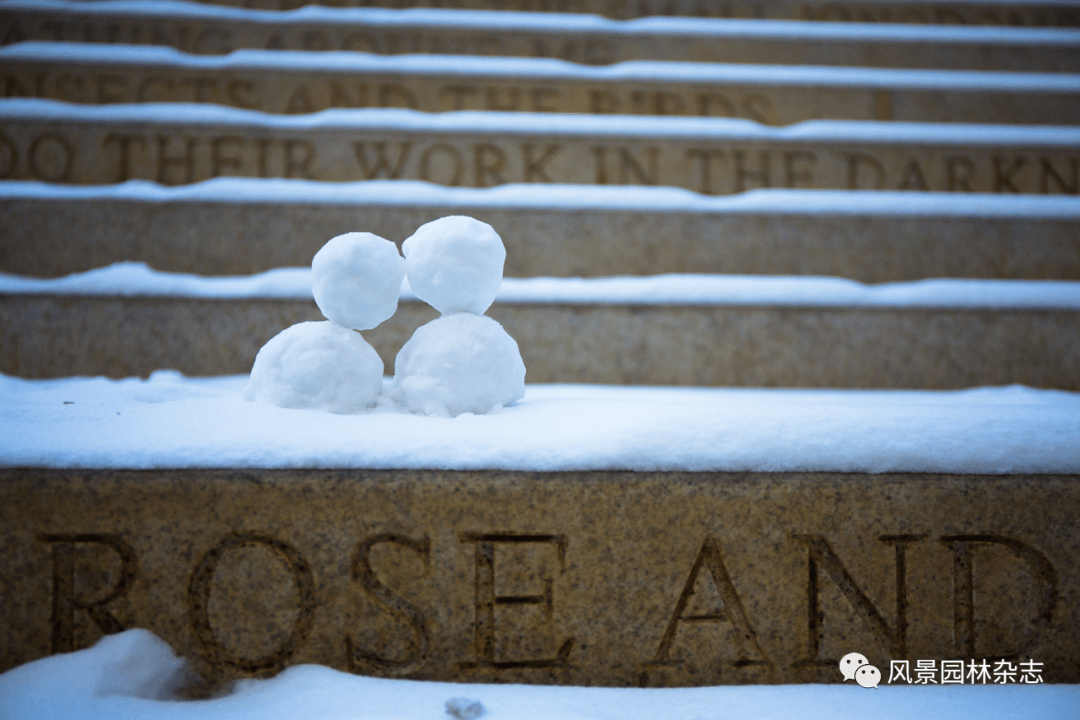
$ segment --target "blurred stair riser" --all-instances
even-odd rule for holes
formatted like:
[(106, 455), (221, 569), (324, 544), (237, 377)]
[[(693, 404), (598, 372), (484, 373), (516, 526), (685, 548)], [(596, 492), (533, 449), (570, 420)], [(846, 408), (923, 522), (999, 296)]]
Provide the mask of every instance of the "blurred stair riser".
[[(84, 58), (68, 49), (64, 60), (44, 60), (9, 55), (0, 59), (0, 80), (6, 97), (36, 97), (90, 104), (165, 102), (209, 103), (281, 114), (309, 113), (331, 108), (397, 107), (432, 112), (467, 110), (480, 111), (718, 117), (737, 117), (774, 126), (815, 119), (1034, 124), (1080, 124), (1080, 82), (1074, 76), (1025, 84), (1010, 76), (955, 77), (945, 85), (937, 75), (913, 73), (901, 78), (892, 71), (866, 73), (854, 81), (842, 71), (820, 72), (805, 80), (779, 75), (767, 81), (753, 79), (761, 74), (717, 68), (717, 73), (732, 80), (686, 80), (679, 74), (650, 80), (589, 78), (571, 72), (539, 78), (520, 70), (516, 76), (449, 63), (406, 74), (367, 68), (316, 71), (300, 68), (295, 57), (272, 64), (273, 54), (256, 60), (265, 67), (247, 67), (235, 62), (208, 69), (180, 58), (169, 64), (117, 53), (115, 60)], [(912, 87), (912, 83), (936, 83), (938, 87)]]
[(0, 9), (0, 41), (4, 44), (27, 40), (165, 45), (195, 54), (222, 54), (245, 48), (330, 51), (357, 51), (383, 55), (424, 54), (554, 58), (591, 65), (641, 60), (984, 70), (995, 69), (1034, 72), (1080, 72), (1080, 36), (1075, 32), (1060, 32), (1033, 38), (1009, 35), (1008, 30), (940, 39), (931, 34), (913, 37), (909, 31), (885, 38), (876, 30), (824, 34), (810, 29), (805, 33), (769, 33), (766, 24), (758, 27), (757, 37), (745, 32), (737, 34), (704, 33), (699, 25), (677, 32), (612, 32), (567, 26), (544, 28), (527, 22), (517, 26), (504, 23), (478, 28), (403, 23), (391, 25), (324, 14), (322, 22), (304, 19), (275, 20), (262, 14), (224, 18), (210, 10), (179, 15), (140, 13), (136, 4), (123, 13), (96, 12), (91, 4), (63, 10), (32, 10)]

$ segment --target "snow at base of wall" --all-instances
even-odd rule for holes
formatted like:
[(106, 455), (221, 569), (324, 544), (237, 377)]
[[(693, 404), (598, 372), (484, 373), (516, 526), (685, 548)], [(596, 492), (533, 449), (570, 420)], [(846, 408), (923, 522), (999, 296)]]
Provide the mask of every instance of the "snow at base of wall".
[(673, 718), (763, 720), (767, 718), (909, 720), (989, 720), (1028, 717), (1044, 720), (1073, 720), (1080, 703), (1080, 685), (1039, 685), (914, 686), (885, 684), (865, 689), (854, 684), (637, 689), (447, 683), (381, 679), (354, 675), (315, 665), (295, 665), (269, 680), (242, 680), (226, 695), (209, 700), (180, 702), (170, 699), (170, 687), (183, 669), (169, 645), (146, 630), (135, 629), (102, 638), (93, 648), (44, 658), (0, 675), (0, 705), (21, 720), (72, 718), (122, 720), (233, 720), (256, 717), (262, 720), (296, 720), (303, 717), (324, 720), (423, 720), (456, 717), (481, 717), (487, 720), (651, 720)]

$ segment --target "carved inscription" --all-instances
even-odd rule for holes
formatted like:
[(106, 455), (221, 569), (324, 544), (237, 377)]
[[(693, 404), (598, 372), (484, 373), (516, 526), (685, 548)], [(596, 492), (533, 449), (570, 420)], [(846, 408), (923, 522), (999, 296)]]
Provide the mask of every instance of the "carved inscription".
[[(38, 541), (51, 544), (53, 565), (51, 649), (53, 653), (72, 652), (75, 648), (75, 610), (84, 611), (104, 634), (115, 634), (126, 628), (105, 606), (128, 593), (138, 574), (138, 561), (134, 549), (117, 534), (86, 533), (82, 534), (46, 534), (37, 536)], [(120, 558), (120, 566), (117, 579), (110, 589), (94, 588), (85, 592), (102, 593), (89, 599), (76, 586), (76, 560), (78, 548), (88, 545), (106, 548)]]
[(474, 545), (475, 597), (474, 627), (475, 631), (474, 661), (462, 663), (462, 669), (489, 668), (503, 669), (514, 668), (546, 668), (566, 666), (574, 642), (574, 637), (565, 638), (553, 657), (502, 659), (496, 658), (496, 606), (542, 606), (549, 619), (553, 613), (553, 578), (542, 577), (543, 586), (537, 595), (496, 595), (496, 548), (500, 546), (535, 544), (551, 546), (556, 553), (561, 571), (565, 572), (567, 537), (559, 535), (528, 535), (463, 533), (459, 535), (460, 543)]
[(635, 141), (581, 138), (507, 137), (475, 133), (421, 133), (323, 130), (280, 135), (263, 128), (222, 132), (141, 132), (115, 127), (110, 131), (85, 130), (92, 138), (57, 128), (42, 132), (10, 122), (0, 128), (0, 178), (79, 183), (119, 182), (139, 178), (175, 186), (221, 176), (293, 178), (329, 181), (408, 179), (452, 186), (490, 187), (508, 183), (561, 183), (682, 187), (706, 194), (732, 194), (760, 188), (799, 188), (1080, 195), (1080, 148), (1042, 150), (910, 148), (890, 144), (849, 147), (836, 142), (719, 142), (711, 146), (678, 139)]
[[(713, 538), (706, 538), (700, 550), (676, 604), (670, 620), (655, 654), (650, 662), (645, 663), (639, 681), (642, 687), (647, 686), (650, 670), (682, 665), (684, 661), (671, 657), (671, 651), (681, 624), (690, 623), (728, 624), (732, 628), (731, 636), (736, 647), (737, 659), (726, 663), (735, 669), (757, 666), (772, 668), (772, 664), (762, 651), (755, 632), (724, 563), (719, 543)], [(699, 576), (706, 568), (721, 602), (719, 610), (697, 614), (687, 613), (687, 607), (695, 593)]]
[(995, 656), (1012, 660), (1031, 653), (1041, 642), (1051, 623), (1059, 596), (1057, 574), (1050, 562), (1039, 550), (1017, 540), (987, 534), (977, 535), (953, 535), (940, 537), (940, 542), (950, 548), (953, 554), (954, 616), (955, 650), (957, 657), (966, 658), (977, 657), (977, 651), (986, 655), (986, 648), (978, 647), (976, 642), (975, 619), (974, 574), (976, 549), (980, 547), (997, 546), (1006, 548), (1028, 565), (1038, 586), (1034, 589), (1038, 604), (1033, 620), (1019, 646), (1012, 652), (991, 651)]
[[(281, 669), (306, 639), (313, 623), (316, 606), (313, 573), (307, 561), (297, 549), (282, 541), (265, 534), (239, 532), (226, 537), (204, 555), (193, 571), (188, 584), (188, 603), (191, 627), (203, 650), (204, 657), (214, 665), (228, 667), (246, 673)], [(285, 562), (294, 580), (299, 610), (291, 632), (281, 645), (272, 652), (260, 657), (250, 658), (233, 653), (225, 647), (211, 621), (210, 605), (216, 569), (227, 552), (242, 552), (244, 548), (254, 546), (269, 549)]]
[(838, 665), (839, 658), (820, 658), (820, 643), (823, 630), (821, 623), (822, 614), (819, 609), (819, 586), (822, 578), (821, 571), (837, 586), (861, 620), (894, 659), (907, 659), (907, 634), (906, 545), (924, 538), (920, 535), (881, 536), (878, 540), (895, 546), (896, 588), (896, 626), (890, 627), (879, 610), (858, 585), (825, 538), (817, 535), (795, 535), (792, 539), (804, 545), (808, 551), (807, 609), (808, 631), (807, 654), (794, 663), (794, 667), (804, 666), (831, 667)]
[(352, 579), (360, 583), (364, 590), (393, 618), (407, 627), (412, 637), (412, 642), (407, 644), (408, 650), (404, 658), (396, 659), (383, 657), (374, 652), (356, 646), (349, 635), (345, 635), (346, 667), (350, 672), (375, 671), (397, 675), (406, 674), (419, 668), (427, 660), (430, 647), (429, 635), (423, 614), (418, 608), (394, 593), (378, 578), (372, 567), (370, 555), (373, 547), (380, 544), (389, 543), (401, 546), (414, 552), (424, 564), (425, 569), (430, 570), (430, 540), (426, 537), (419, 540), (393, 534), (382, 534), (367, 539), (358, 546), (352, 564)]
[[(834, 671), (838, 660), (822, 650), (827, 621), (834, 630), (846, 621), (824, 602), (847, 604), (855, 630), (867, 632), (890, 659), (908, 660), (912, 606), (909, 576), (913, 548), (936, 552), (951, 570), (952, 640), (954, 658), (1034, 658), (1051, 632), (1062, 596), (1058, 572), (1041, 550), (1014, 538), (987, 533), (944, 535), (933, 539), (924, 534), (881, 535), (876, 539), (893, 559), (883, 576), (895, 586), (895, 605), (886, 612), (871, 596), (881, 592), (880, 578), (857, 577), (846, 562), (861, 545), (848, 543), (838, 551), (834, 540), (820, 534), (791, 534), (788, 550), (805, 558), (805, 576), (788, 578), (789, 585), (806, 588), (803, 613), (783, 627), (806, 629), (804, 646), (789, 668)], [(384, 532), (361, 539), (351, 557), (351, 578), (395, 626), (396, 652), (390, 655), (361, 646), (347, 627), (336, 628), (336, 654), (344, 647), (344, 668), (351, 672), (396, 676), (421, 676), (431, 668), (435, 635), (449, 630), (431, 624), (425, 614), (445, 620), (445, 609), (408, 601), (389, 587), (372, 566), (373, 550), (392, 545), (429, 578), (468, 555), (466, 575), (454, 570), (455, 582), (470, 581), (471, 617), (456, 618), (472, 641), (453, 665), (458, 670), (502, 671), (571, 668), (570, 655), (579, 644), (582, 655), (604, 638), (578, 642), (577, 633), (558, 632), (555, 609), (581, 600), (556, 595), (556, 580), (568, 574), (568, 537), (557, 534), (460, 532), (455, 546), (435, 548), (428, 536)], [(194, 563), (187, 580), (188, 623), (205, 659), (220, 669), (242, 674), (273, 672), (285, 667), (310, 638), (319, 606), (315, 573), (299, 547), (263, 532), (234, 532), (219, 540)], [(774, 678), (784, 674), (765, 651), (778, 626), (752, 610), (770, 606), (768, 598), (756, 597), (748, 605), (739, 591), (754, 582), (731, 572), (718, 538), (706, 535), (676, 588), (638, 588), (674, 591), (662, 617), (654, 618), (656, 646), (642, 649), (637, 672), (642, 687), (667, 671), (705, 663), (714, 682), (721, 672), (766, 671)], [(41, 534), (35, 539), (48, 545), (52, 562), (51, 650), (55, 653), (76, 650), (76, 616), (82, 611), (102, 633), (115, 633), (140, 622), (112, 604), (129, 594), (139, 573), (139, 559), (132, 545), (115, 533)], [(983, 620), (1002, 607), (993, 594), (1013, 595), (1011, 635), (998, 630), (993, 641), (980, 634)], [(271, 595), (276, 608), (287, 597), (285, 612), (258, 613), (258, 627), (237, 633), (241, 617), (252, 614), (251, 605)], [(530, 612), (545, 636), (530, 639), (513, 620)], [(250, 568), (270, 564), (279, 570), (263, 577)], [(274, 634), (272, 614), (285, 618), (284, 631)], [(688, 642), (695, 632), (709, 641), (704, 645)], [(763, 637), (756, 628), (764, 621), (773, 629)], [(261, 653), (251, 649), (261, 644), (272, 649)], [(915, 621), (921, 632), (934, 625)]]

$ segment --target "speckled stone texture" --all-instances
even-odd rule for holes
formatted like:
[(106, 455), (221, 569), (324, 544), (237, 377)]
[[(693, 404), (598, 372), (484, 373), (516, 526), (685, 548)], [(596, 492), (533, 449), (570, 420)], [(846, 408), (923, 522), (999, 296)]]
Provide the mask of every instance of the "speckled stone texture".
[(940, 41), (932, 42), (883, 42), (872, 34), (851, 41), (836, 37), (778, 33), (768, 38), (729, 36), (718, 42), (716, 37), (692, 32), (670, 34), (657, 32), (614, 33), (592, 30), (569, 33), (559, 27), (515, 29), (492, 24), (488, 29), (401, 23), (390, 26), (381, 23), (341, 19), (325, 22), (290, 18), (222, 18), (129, 12), (103, 13), (90, 7), (83, 9), (5, 9), (0, 12), (0, 37), (9, 42), (20, 40), (54, 40), (168, 45), (197, 54), (220, 54), (243, 48), (301, 50), (342, 50), (394, 55), (407, 53), (531, 57), (548, 57), (595, 65), (642, 59), (679, 61), (969, 69), (1006, 68), (1016, 71), (1075, 72), (1080, 65), (1074, 41), (1032, 43)]
[(1080, 280), (1080, 217), (987, 218), (974, 215), (911, 215), (831, 214), (755, 211), (699, 212), (524, 208), (457, 205), (386, 205), (361, 203), (157, 201), (30, 197), (0, 199), (0, 271), (46, 278), (92, 269), (122, 260), (141, 261), (163, 271), (218, 275), (244, 275), (281, 267), (306, 266), (326, 240), (348, 231), (369, 231), (400, 244), (422, 224), (447, 215), (463, 214), (485, 220), (499, 232), (507, 249), (505, 277), (643, 275), (669, 273), (838, 276), (866, 282), (906, 281), (931, 277)]
[[(1013, 383), (1072, 390), (1080, 390), (1080, 311), (1029, 310), (1025, 311), (908, 309), (497, 304), (488, 311), (519, 344), (530, 383), (551, 382), (717, 386), (947, 389)], [(27, 377), (54, 377), (75, 375), (144, 376), (157, 369), (171, 368), (189, 375), (248, 373), (260, 347), (279, 331), (297, 322), (322, 319), (313, 301), (245, 301), (160, 298), (0, 296), (0, 372)], [(422, 302), (403, 302), (392, 319), (363, 335), (382, 356), (387, 373), (392, 375), (396, 353), (418, 327), (436, 317), (437, 312)]]
[(885, 78), (868, 78), (861, 84), (830, 84), (826, 81), (746, 82), (727, 80), (649, 80), (560, 78), (471, 73), (450, 75), (436, 67), (406, 75), (387, 71), (347, 69), (313, 71), (282, 65), (257, 68), (201, 68), (157, 61), (136, 65), (100, 58), (74, 58), (60, 60), (6, 58), (5, 85), (8, 96), (41, 97), (80, 103), (186, 102), (211, 103), (275, 113), (308, 113), (336, 107), (400, 107), (435, 113), (458, 110), (719, 117), (737, 117), (777, 126), (815, 119), (887, 120), (928, 122), (1005, 123), (1068, 125), (1080, 123), (1080, 98), (1071, 90), (1034, 86), (1027, 88), (964, 87), (918, 88)]
[(1073, 476), (1001, 476), (586, 472), (578, 473), (256, 470), (85, 471), (11, 469), (0, 471), (0, 581), (6, 592), (0, 615), (0, 669), (93, 643), (105, 631), (144, 626), (189, 657), (209, 688), (228, 678), (269, 675), (290, 664), (317, 663), (364, 674), (422, 679), (627, 686), (839, 682), (838, 657), (860, 651), (887, 676), (890, 660), (1007, 658), (1040, 663), (1045, 682), (1080, 682), (1080, 534), (1075, 520), (1080, 504), (1080, 478)]

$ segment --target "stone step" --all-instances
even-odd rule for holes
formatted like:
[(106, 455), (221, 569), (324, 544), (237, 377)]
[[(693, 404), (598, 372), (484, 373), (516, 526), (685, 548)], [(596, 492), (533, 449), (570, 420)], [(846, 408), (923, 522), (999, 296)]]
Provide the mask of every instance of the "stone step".
[(448, 188), (404, 181), (375, 181), (342, 185), (224, 178), (172, 189), (135, 183), (89, 188), (10, 182), (0, 186), (0, 272), (52, 278), (122, 261), (139, 261), (164, 271), (210, 275), (247, 275), (281, 267), (308, 266), (315, 253), (328, 239), (353, 230), (369, 231), (400, 244), (424, 223), (449, 215), (466, 215), (487, 221), (499, 232), (507, 248), (505, 271), (507, 277), (646, 275), (670, 273), (839, 276), (869, 283), (905, 281), (934, 277), (1080, 280), (1080, 199), (1068, 197), (762, 190), (716, 199), (674, 189), (520, 185), (486, 189)]
[(288, 177), (337, 182), (386, 178), (424, 181), (453, 186), (482, 187), (518, 182), (568, 184), (677, 186), (708, 194), (729, 194), (760, 187), (1050, 194), (1076, 194), (1080, 189), (1080, 128), (841, 121), (813, 121), (786, 128), (770, 128), (739, 119), (608, 117), (522, 113), (445, 113), (437, 115), (394, 109), (339, 110), (304, 116), (278, 116), (221, 106), (171, 105), (80, 106), (38, 99), (0, 99), (0, 174), (5, 178), (75, 184), (103, 184), (142, 178), (168, 184), (186, 184), (217, 176)]
[(22, 441), (0, 447), (0, 511), (5, 553), (0, 573), (7, 601), (0, 606), (0, 668), (92, 644), (104, 633), (141, 626), (167, 640), (211, 686), (237, 677), (269, 675), (291, 664), (316, 663), (366, 675), (449, 681), (631, 686), (841, 682), (838, 659), (858, 651), (895, 683), (892, 661), (908, 661), (908, 683), (920, 662), (1008, 660), (1038, 671), (1026, 681), (1077, 683), (1080, 585), (1080, 460), (1076, 397), (1026, 388), (997, 388), (957, 393), (630, 389), (529, 386), (524, 401), (495, 415), (439, 419), (384, 411), (350, 416), (287, 410), (240, 401), (244, 378), (185, 379), (160, 373), (148, 381), (81, 379), (35, 384), (4, 377), (0, 427)]
[[(975, 281), (944, 280), (872, 287), (830, 278), (774, 278), (674, 275), (651, 278), (504, 280), (503, 290), (489, 313), (518, 341), (530, 382), (653, 385), (942, 389), (1017, 383), (1080, 391), (1080, 284), (1071, 282)], [(310, 296), (309, 270), (299, 269), (246, 281), (150, 275), (138, 268), (120, 267), (86, 276), (50, 281), (9, 279), (0, 298), (0, 373), (35, 378), (81, 375), (142, 376), (166, 367), (192, 376), (248, 373), (260, 347), (278, 332), (297, 322), (323, 319)], [(397, 351), (420, 325), (438, 316), (430, 306), (407, 296), (391, 319), (364, 335), (382, 356), (386, 372), (392, 374)]]
[(436, 54), (555, 58), (588, 64), (605, 64), (633, 60), (827, 65), (1053, 72), (1080, 72), (1080, 30), (1052, 28), (980, 28), (718, 20), (690, 18), (649, 18), (627, 22), (572, 14), (503, 14), (446, 10), (397, 11), (308, 7), (288, 14), (178, 3), (160, 7), (138, 2), (93, 3), (54, 1), (21, 2), (17, 0), (0, 4), (0, 45), (29, 39), (167, 45), (192, 53), (220, 54), (243, 48), (302, 50), (346, 50), (385, 54)]
[[(427, 7), (455, 9), (574, 13), (590, 13), (621, 20), (653, 16), (674, 16), (843, 22), (882, 22), (891, 23), (1075, 27), (1080, 25), (1080, 10), (1075, 3), (1049, 0), (976, 1), (922, 0), (845, 0), (841, 2), (826, 0), (629, 0), (320, 0), (318, 4), (331, 7), (379, 7), (397, 9)], [(291, 10), (310, 4), (307, 0), (197, 0), (209, 4), (269, 10)]]
[(37, 97), (80, 103), (196, 102), (221, 104), (273, 113), (308, 113), (335, 107), (403, 107), (429, 112), (461, 110), (686, 116), (740, 117), (775, 126), (813, 119), (1080, 125), (1080, 75), (810, 67), (656, 63), (630, 63), (600, 68), (536, 59), (440, 57), (436, 64), (426, 57), (341, 56), (280, 51), (246, 51), (222, 57), (193, 57), (168, 48), (135, 48), (73, 43), (24, 43), (0, 49), (0, 76), (5, 97)]

